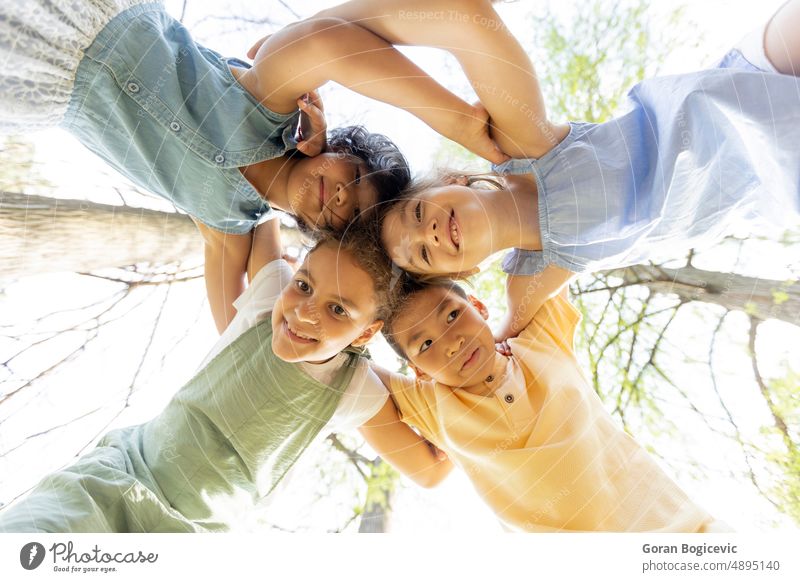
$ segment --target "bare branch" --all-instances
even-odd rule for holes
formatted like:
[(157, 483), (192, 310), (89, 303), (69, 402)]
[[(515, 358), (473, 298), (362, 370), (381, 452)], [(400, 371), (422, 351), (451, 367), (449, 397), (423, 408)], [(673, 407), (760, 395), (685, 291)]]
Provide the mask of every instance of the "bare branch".
[(795, 447), (788, 429), (785, 422), (778, 412), (777, 408), (772, 399), (769, 389), (760, 372), (757, 358), (755, 345), (757, 333), (757, 329), (762, 321), (756, 317), (751, 316), (748, 344), (754, 376), (761, 394), (765, 401), (772, 416), (774, 425), (780, 433), (787, 448), (791, 453), (795, 454)]
[(363, 463), (370, 466), (373, 462), (359, 453), (350, 449), (343, 444), (335, 433), (332, 433), (327, 436), (327, 440), (330, 441), (335, 448), (346, 455), (363, 479), (367, 481), (368, 477), (361, 467), (359, 463)]

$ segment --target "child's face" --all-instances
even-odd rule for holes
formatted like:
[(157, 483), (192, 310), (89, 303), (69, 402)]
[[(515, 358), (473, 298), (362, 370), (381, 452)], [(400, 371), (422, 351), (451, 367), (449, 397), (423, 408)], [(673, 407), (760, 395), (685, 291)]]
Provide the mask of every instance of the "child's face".
[(377, 201), (377, 192), (368, 179), (368, 170), (362, 159), (338, 153), (324, 153), (314, 157), (301, 159), (293, 167), (289, 174), (287, 187), (290, 194), (289, 202), (293, 213), (304, 221), (309, 228), (314, 229), (329, 226), (340, 232), (354, 217), (373, 208)]
[(480, 195), (482, 191), (464, 186), (450, 185), (430, 189), (396, 204), (387, 214), (382, 225), (382, 240), (392, 260), (403, 269), (420, 274), (444, 274), (453, 275), (470, 271), (491, 254), (492, 231), (489, 216), (493, 209), (485, 207)]
[(395, 322), (395, 338), (416, 369), (445, 385), (456, 387), (472, 386), (482, 382), (493, 373), (495, 361), (497, 356), (492, 332), (485, 319), (488, 315), (482, 305), (476, 300), (467, 300), (443, 287), (433, 286), (416, 293), (406, 305), (402, 313)]
[(282, 360), (290, 362), (322, 362), (330, 359), (350, 345), (363, 345), (382, 327), (383, 322), (374, 320), (377, 307), (372, 278), (356, 262), (348, 252), (339, 249), (335, 243), (326, 243), (309, 253), (290, 284), (283, 290), (272, 311), (273, 351)]

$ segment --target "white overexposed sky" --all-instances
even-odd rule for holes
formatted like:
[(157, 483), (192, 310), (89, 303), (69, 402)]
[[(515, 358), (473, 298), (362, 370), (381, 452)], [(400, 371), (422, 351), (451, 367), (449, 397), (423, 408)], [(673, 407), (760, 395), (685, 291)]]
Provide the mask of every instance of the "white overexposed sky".
[[(127, 346), (142, 346), (148, 341), (150, 326), (132, 324), (122, 318), (104, 329), (95, 347), (37, 385), (35, 392), (9, 402), (1, 412), (0, 450), (16, 449), (0, 459), (0, 503), (37, 481), (44, 473), (65, 465), (78, 446), (85, 444), (109, 421), (109, 414), (98, 413), (42, 439), (32, 439), (20, 448), (25, 436), (61, 423), (94, 407), (86, 403), (122, 402), (138, 362), (128, 354)], [(108, 428), (140, 422), (157, 413), (197, 365), (216, 337), (205, 305), (203, 283), (199, 280), (173, 286), (129, 406)], [(737, 452), (725, 438), (703, 441), (691, 457), (711, 468), (710, 476), (696, 481), (679, 448), (692, 445), (696, 419), (678, 406), (665, 403), (664, 414), (674, 415), (684, 430), (683, 441), (659, 449), (667, 468), (698, 503), (741, 531), (796, 527), (755, 493), (751, 487), (732, 478), (729, 468)], [(454, 474), (439, 488), (424, 491), (406, 484), (396, 498), (393, 522), (394, 532), (445, 531), (459, 533), (501, 531), (491, 513), (478, 499), (463, 475)], [(686, 3), (686, 13), (700, 35), (700, 48), (676, 48), (662, 69), (662, 74), (698, 69), (712, 62), (756, 24), (764, 21), (782, 1), (705, 0)], [(323, 89), (329, 126), (358, 123), (394, 138), (418, 173), (426, 172), (440, 143), (438, 136), (411, 115), (361, 98), (337, 86)], [(38, 171), (60, 187), (54, 195), (115, 203), (106, 192), (125, 181), (63, 131), (53, 130), (31, 137), (36, 146)], [(0, 321), (22, 327), (46, 309), (69, 308), (107, 297), (111, 284), (88, 283), (74, 274), (55, 274), (27, 278), (6, 286), (0, 296)], [(218, 2), (188, 2), (185, 22), (200, 41), (225, 55), (242, 56), (261, 31), (232, 32), (229, 20), (203, 20), (203, 14), (222, 14)], [(278, 522), (289, 523), (306, 509), (314, 490), (316, 465), (327, 450), (320, 445), (301, 461), (301, 472), (283, 498), (269, 510)], [(799, 362), (800, 328), (777, 322), (767, 322), (759, 339), (764, 369), (776, 374), (782, 361)], [(753, 389), (747, 357), (729, 358), (720, 363), (720, 381), (728, 392), (743, 392), (741, 398), (730, 399), (740, 405), (739, 417), (752, 417), (751, 431), (757, 429), (764, 413), (745, 392)], [(748, 247), (738, 266), (750, 274), (779, 279), (794, 276), (768, 241)], [(513, 32), (527, 38), (535, 20), (537, 2), (515, 2), (498, 7)], [(702, 363), (708, 339), (697, 318), (686, 317), (677, 322), (672, 334), (688, 338), (682, 348)], [(139, 289), (117, 311), (121, 313), (141, 300), (136, 322), (156, 319), (164, 290)], [(230, 12), (245, 17), (271, 16), (288, 21), (286, 10), (275, 2), (239, 2), (229, 2)], [(453, 75), (454, 63), (435, 51), (409, 48), (406, 52), (434, 76)], [(730, 316), (730, 333), (720, 339), (720, 353), (742, 354), (743, 317)], [(735, 264), (737, 249), (725, 244), (698, 258), (697, 265)], [(0, 379), (10, 385), (37, 369), (37, 361), (20, 361)], [(308, 520), (324, 528), (335, 521), (336, 503), (331, 502)], [(396, 358), (383, 342), (372, 348), (376, 360), (394, 369)], [(333, 3), (304, 1), (291, 1), (291, 7), (303, 16)], [(169, 210), (163, 201), (131, 194), (125, 199), (132, 204)], [(689, 365), (675, 371), (676, 381), (691, 387), (699, 375)], [(83, 336), (64, 333), (52, 349), (68, 351)], [(580, 2), (564, 2), (557, 8), (566, 15), (582, 6)], [(172, 15), (180, 15), (182, 0), (167, 0)], [(0, 354), (14, 348), (8, 340), (0, 337)], [(464, 80), (452, 80), (447, 85), (463, 90)], [(667, 11), (674, 2), (658, 2), (657, 9)], [(50, 321), (50, 330), (66, 322)]]

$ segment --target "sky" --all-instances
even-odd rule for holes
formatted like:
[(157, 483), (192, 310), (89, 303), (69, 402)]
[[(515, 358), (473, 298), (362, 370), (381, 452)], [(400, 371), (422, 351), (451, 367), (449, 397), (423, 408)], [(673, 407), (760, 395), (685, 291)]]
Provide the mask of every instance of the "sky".
[[(147, 326), (124, 325), (122, 318), (104, 331), (96, 346), (37, 388), (38, 399), (21, 399), (6, 411), (0, 431), (0, 449), (16, 447), (25, 435), (82, 414), (96, 402), (121, 401), (138, 363), (128, 356), (126, 347), (148, 343)], [(171, 287), (152, 345), (139, 376), (132, 403), (110, 426), (122, 426), (147, 419), (159, 410), (213, 343), (214, 331), (204, 301), (201, 280)], [(490, 512), (477, 498), (464, 477), (455, 473), (441, 487), (425, 491), (406, 484), (398, 495), (393, 520), (394, 532), (441, 531), (476, 532), (500, 531)], [(764, 21), (781, 2), (777, 0), (759, 2), (708, 0), (687, 3), (686, 17), (695, 23), (700, 46), (675, 49), (661, 71), (666, 74), (699, 68), (719, 57), (756, 23)], [(691, 467), (685, 467), (678, 481), (701, 504), (739, 529), (795, 528), (792, 524), (727, 473), (726, 466), (731, 450), (721, 441), (706, 444), (705, 462), (714, 468), (712, 478), (697, 483), (690, 478)], [(440, 143), (436, 134), (410, 115), (361, 98), (338, 86), (323, 89), (329, 126), (359, 123), (394, 138), (418, 173), (426, 172)], [(70, 137), (55, 129), (34, 137), (39, 171), (59, 185), (57, 196), (110, 202), (107, 186), (120, 183), (120, 178)], [(108, 415), (96, 414), (47, 438), (36, 439), (0, 460), (0, 502), (41, 476), (67, 462), (77, 443), (86, 444), (108, 420)], [(44, 309), (74, 306), (106, 297), (112, 287), (87, 283), (76, 275), (60, 274), (25, 279), (6, 287), (0, 298), (0, 320), (24, 326)], [(188, 2), (185, 21), (198, 40), (224, 54), (242, 56), (261, 31), (232, 32), (230, 20), (204, 19), (205, 13), (222, 14), (217, 2)], [(322, 446), (301, 461), (307, 478), (297, 479), (294, 493), (269, 509), (276, 521), (290, 523), (305, 509), (309, 495), (314, 495), (314, 475), (321, 458), (331, 453)], [(781, 359), (798, 354), (789, 346), (800, 345), (800, 329), (770, 321), (768, 335), (773, 345), (765, 365), (776, 369)], [(538, 2), (515, 2), (498, 8), (514, 33), (528, 38)], [(435, 76), (450, 78), (454, 70), (452, 61), (428, 49), (407, 49), (407, 53)], [(163, 291), (140, 290), (117, 310), (121, 313), (141, 300), (137, 321), (157, 318)], [(255, 3), (239, 1), (230, 12), (245, 17), (290, 18), (277, 2)], [(763, 269), (763, 276), (780, 278), (780, 261), (773, 264), (764, 259), (771, 254), (756, 250), (745, 262), (749, 269)], [(320, 528), (340, 518), (341, 507), (332, 502), (305, 519)], [(738, 376), (746, 374), (746, 363), (730, 361), (724, 364), (726, 385), (736, 389)], [(709, 264), (733, 263), (737, 250), (726, 245), (705, 256)], [(125, 195), (130, 204), (165, 209), (169, 206), (153, 198)], [(331, 3), (298, 1), (289, 3), (302, 16)], [(61, 336), (53, 350), (67, 351), (82, 338), (78, 333)], [(393, 367), (394, 357), (384, 344), (372, 348), (377, 360)], [(18, 378), (35, 369), (37, 361), (19, 361), (14, 373)], [(179, 16), (184, 2), (171, 0), (166, 3), (172, 15)], [(688, 318), (680, 332), (692, 337), (696, 324)], [(581, 3), (558, 3), (566, 16)], [(447, 81), (448, 85), (463, 91), (464, 80)], [(658, 9), (665, 10), (674, 3), (658, 2)], [(669, 466), (672, 471), (683, 462), (677, 458)], [(750, 401), (742, 397), (741, 405), (746, 410)], [(668, 412), (682, 418), (680, 409)], [(730, 326), (743, 325), (735, 317)], [(1, 342), (0, 349), (9, 349), (8, 342)], [(678, 457), (667, 449), (666, 458)]]

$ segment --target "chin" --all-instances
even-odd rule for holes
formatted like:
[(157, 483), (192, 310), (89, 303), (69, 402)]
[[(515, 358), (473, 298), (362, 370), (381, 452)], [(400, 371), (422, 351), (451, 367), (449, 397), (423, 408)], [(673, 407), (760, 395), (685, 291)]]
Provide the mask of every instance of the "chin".
[(283, 361), (290, 363), (295, 363), (305, 361), (305, 357), (300, 355), (293, 349), (289, 346), (285, 345), (273, 336), (272, 345), (272, 350), (275, 355), (276, 356)]

